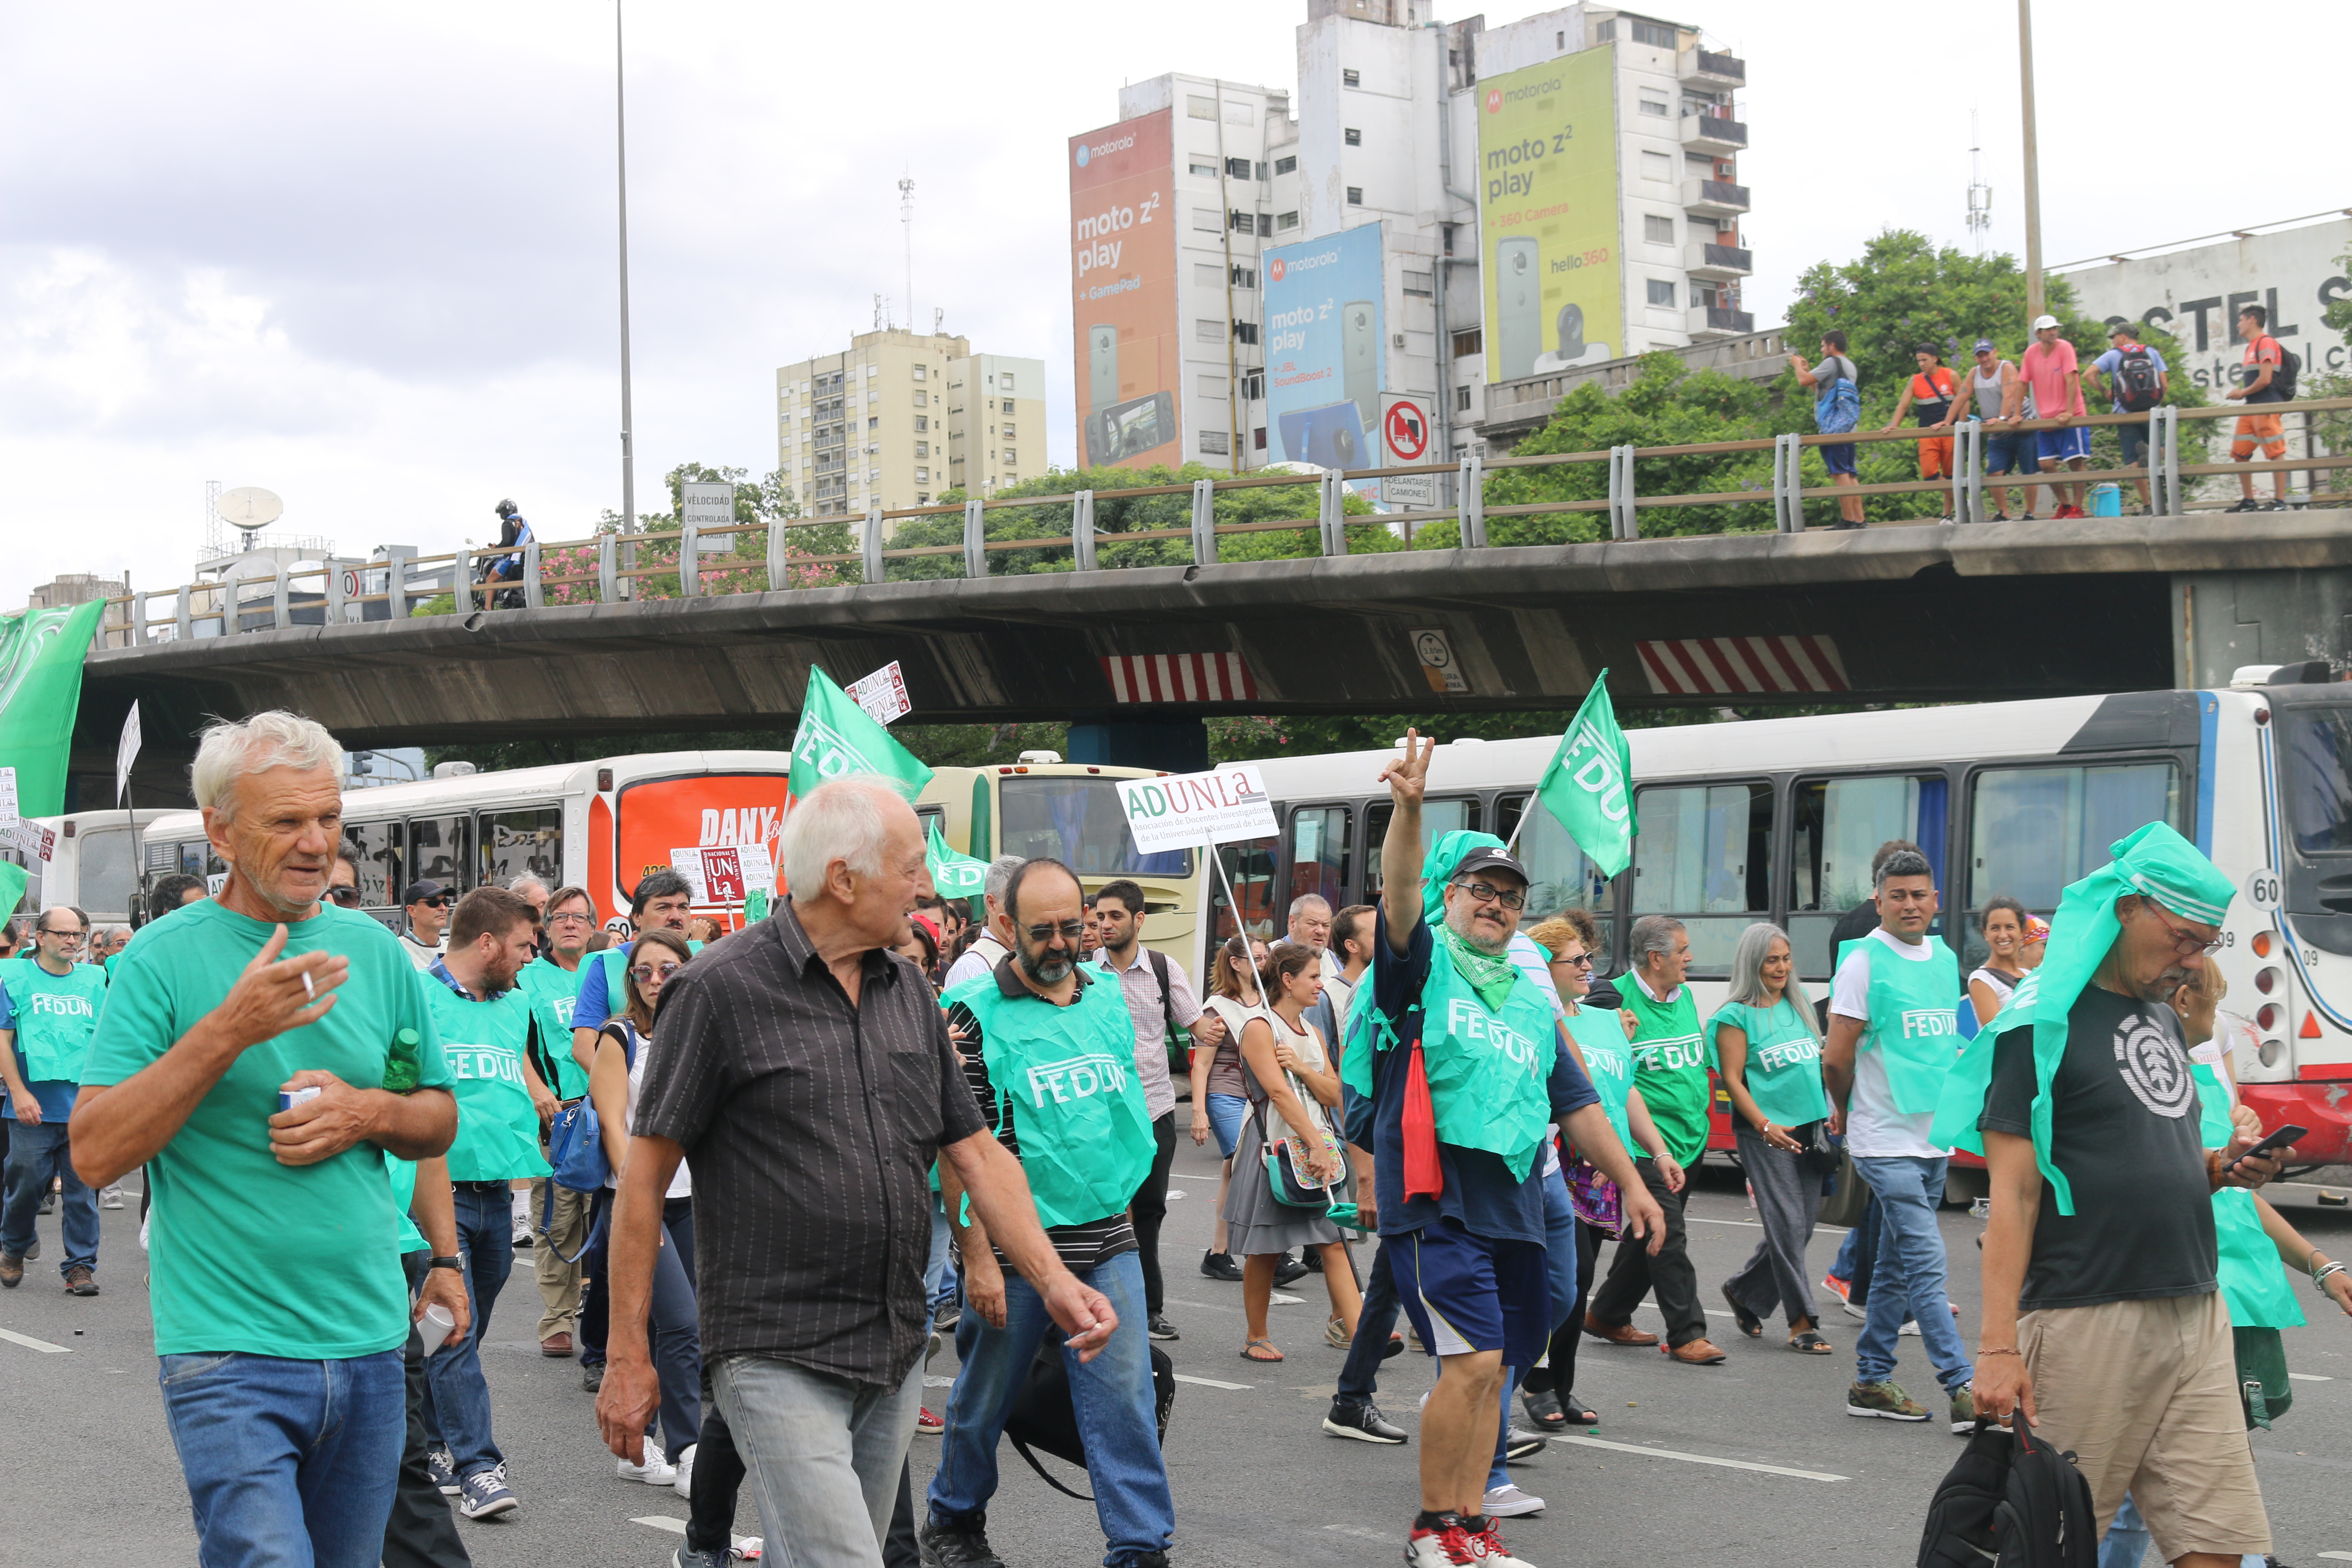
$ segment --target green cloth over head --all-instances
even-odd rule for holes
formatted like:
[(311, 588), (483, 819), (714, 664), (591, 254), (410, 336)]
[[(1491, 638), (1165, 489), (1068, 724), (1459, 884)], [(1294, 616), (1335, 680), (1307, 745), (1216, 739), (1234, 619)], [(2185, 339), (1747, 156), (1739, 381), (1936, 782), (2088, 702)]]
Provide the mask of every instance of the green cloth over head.
[(2177, 917), (2209, 925), (2221, 924), (2237, 889), (2200, 851), (2167, 824), (2154, 821), (2110, 846), (2111, 863), (2065, 889), (2054, 917), (2045, 959), (2034, 973), (2037, 982), (2033, 1017), (2037, 1089), (2030, 1114), (2038, 1163), (2058, 1202), (2060, 1215), (2074, 1215), (2070, 1184), (2051, 1160), (2052, 1081), (2065, 1050), (2070, 1010), (2112, 949), (2120, 931), (2114, 906), (2123, 896), (2144, 895)]

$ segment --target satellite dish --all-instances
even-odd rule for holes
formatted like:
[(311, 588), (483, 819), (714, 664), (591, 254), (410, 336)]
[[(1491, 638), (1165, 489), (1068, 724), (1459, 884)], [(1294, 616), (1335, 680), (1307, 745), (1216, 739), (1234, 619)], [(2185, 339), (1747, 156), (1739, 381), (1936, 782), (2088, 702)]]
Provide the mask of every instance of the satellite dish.
[(216, 510), (222, 521), (248, 532), (258, 530), (278, 520), (283, 512), (283, 502), (275, 493), (258, 487), (241, 487), (225, 492), (219, 497)]

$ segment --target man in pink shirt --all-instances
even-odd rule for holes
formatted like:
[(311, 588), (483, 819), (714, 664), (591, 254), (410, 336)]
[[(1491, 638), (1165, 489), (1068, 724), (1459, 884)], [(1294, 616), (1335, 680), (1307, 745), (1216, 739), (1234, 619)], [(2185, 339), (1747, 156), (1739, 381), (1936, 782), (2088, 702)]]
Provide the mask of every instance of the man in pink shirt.
[[(2077, 375), (2077, 357), (2074, 345), (2063, 337), (2057, 318), (2044, 313), (2033, 321), (2033, 341), (2021, 357), (2020, 374), (2028, 386), (2029, 418), (2065, 420), (2084, 416), (2086, 410)], [(2089, 454), (2091, 432), (2084, 426), (2039, 431), (2039, 469), (2054, 473), (2062, 461), (2077, 472), (2084, 468)], [(2061, 504), (2050, 514), (2054, 518), (2084, 517), (2080, 484), (2062, 484), (2050, 487)]]

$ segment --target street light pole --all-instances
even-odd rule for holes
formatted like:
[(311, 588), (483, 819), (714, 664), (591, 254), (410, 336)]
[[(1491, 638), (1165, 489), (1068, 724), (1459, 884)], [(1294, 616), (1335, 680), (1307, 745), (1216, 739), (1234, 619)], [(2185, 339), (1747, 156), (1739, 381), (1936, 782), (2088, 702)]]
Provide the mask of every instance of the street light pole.
[(2026, 237), (2027, 310), (2029, 322), (2045, 313), (2045, 305), (2039, 195), (2036, 112), (2031, 12), (2031, 0), (2019, 0), (2020, 49), (2021, 83), (2024, 194)]
[(626, 216), (625, 133), (625, 80), (622, 25), (622, 0), (615, 0), (616, 125), (618, 197), (618, 258), (620, 342), (622, 478), (624, 495), (622, 532), (635, 531), (633, 422), (632, 418), (629, 319), (628, 257)]

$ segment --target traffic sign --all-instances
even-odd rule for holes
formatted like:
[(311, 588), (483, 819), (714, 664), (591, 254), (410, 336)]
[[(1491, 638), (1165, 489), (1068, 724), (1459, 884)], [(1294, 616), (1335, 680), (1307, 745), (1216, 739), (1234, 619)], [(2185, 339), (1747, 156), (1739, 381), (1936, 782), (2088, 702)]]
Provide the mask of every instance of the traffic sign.
[(1391, 455), (1401, 462), (1419, 461), (1427, 447), (1428, 427), (1418, 404), (1409, 401), (1391, 403), (1384, 411), (1383, 426)]
[[(1381, 395), (1381, 437), (1383, 466), (1419, 464), (1432, 460), (1430, 447), (1434, 417), (1431, 405), (1416, 396), (1385, 392)], [(1438, 504), (1435, 475), (1390, 476), (1381, 481), (1384, 500), (1391, 509), (1409, 510), (1431, 510)]]

